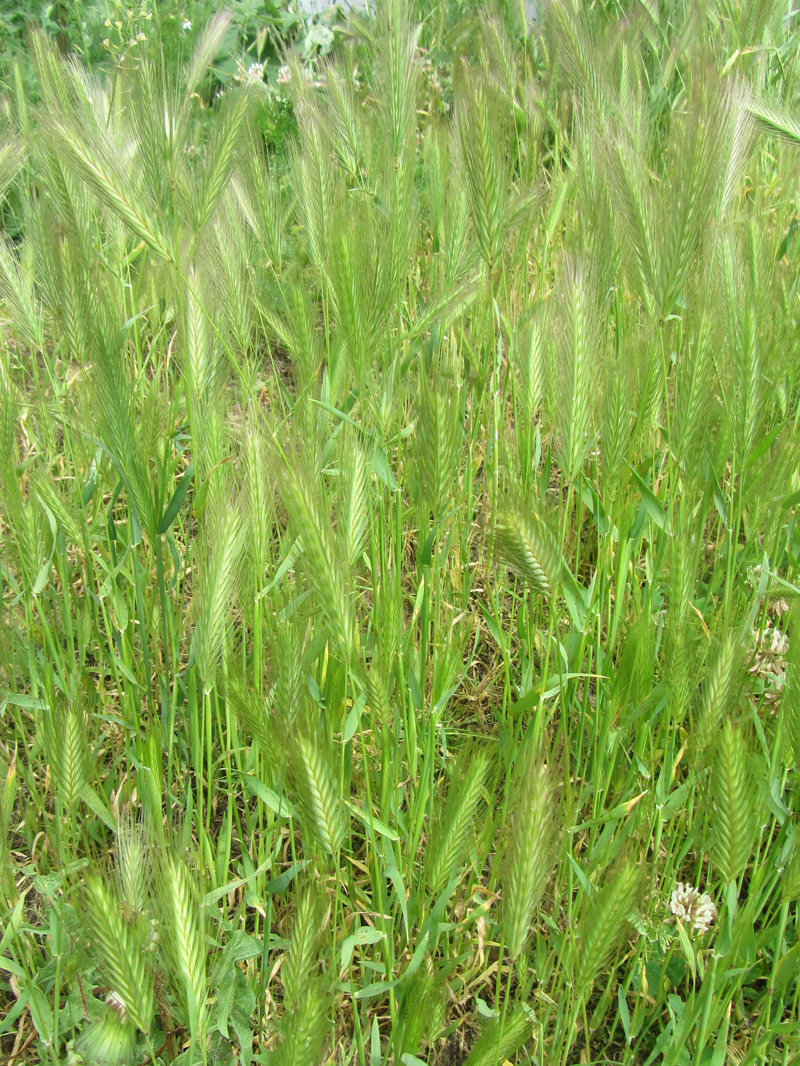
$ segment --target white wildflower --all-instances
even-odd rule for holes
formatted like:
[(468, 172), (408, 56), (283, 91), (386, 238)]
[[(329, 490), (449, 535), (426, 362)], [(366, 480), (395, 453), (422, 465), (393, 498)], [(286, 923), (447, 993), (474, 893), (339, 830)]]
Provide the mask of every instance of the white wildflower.
[(279, 69), (277, 75), (277, 83), (280, 85), (288, 85), (291, 81), (291, 68), (287, 65), (282, 65)]
[(263, 81), (264, 63), (254, 62), (248, 67), (247, 74), (248, 78), (258, 81)]
[(717, 912), (711, 897), (688, 884), (679, 883), (671, 896), (669, 907), (671, 913), (698, 933), (705, 933), (717, 916)]
[(766, 631), (771, 634), (770, 645), (770, 653), (777, 657), (781, 657), (785, 655), (788, 649), (788, 637), (776, 628)]
[(785, 658), (789, 648), (789, 642), (788, 635), (775, 626), (768, 625), (764, 630), (754, 630), (754, 635), (757, 647), (751, 654), (750, 673), (760, 676), (774, 689), (781, 689), (785, 680), (786, 665)]
[(191, 30), (192, 23), (189, 18), (184, 18), (182, 21), (182, 31), (187, 32)]
[(759, 584), (762, 568), (760, 564), (755, 565), (757, 566), (748, 567), (746, 574), (748, 580), (755, 586)]

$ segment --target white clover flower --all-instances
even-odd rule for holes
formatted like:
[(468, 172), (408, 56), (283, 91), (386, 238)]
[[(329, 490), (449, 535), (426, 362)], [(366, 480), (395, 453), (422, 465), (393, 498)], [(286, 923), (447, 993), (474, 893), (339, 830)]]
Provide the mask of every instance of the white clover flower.
[(282, 65), (279, 69), (277, 75), (277, 83), (280, 85), (288, 85), (291, 81), (291, 68), (287, 65)]
[(750, 673), (760, 676), (774, 689), (782, 689), (785, 679), (786, 666), (785, 657), (789, 648), (789, 642), (788, 635), (775, 626), (768, 625), (764, 630), (754, 630), (754, 635), (757, 647), (751, 654)]
[(777, 628), (773, 628), (767, 631), (771, 635), (770, 644), (770, 653), (775, 656), (780, 657), (784, 656), (788, 649), (788, 636), (784, 634)]
[(669, 908), (672, 914), (688, 925), (697, 933), (705, 933), (717, 916), (717, 912), (711, 897), (688, 884), (679, 883), (673, 892), (670, 901)]
[(754, 585), (758, 585), (759, 581), (760, 581), (762, 568), (760, 564), (755, 565), (757, 566), (748, 567), (746, 574), (749, 581)]
[(248, 78), (258, 81), (263, 80), (264, 63), (254, 62), (248, 67), (247, 74)]
[(192, 23), (189, 18), (184, 18), (182, 21), (182, 31), (187, 32), (191, 30)]

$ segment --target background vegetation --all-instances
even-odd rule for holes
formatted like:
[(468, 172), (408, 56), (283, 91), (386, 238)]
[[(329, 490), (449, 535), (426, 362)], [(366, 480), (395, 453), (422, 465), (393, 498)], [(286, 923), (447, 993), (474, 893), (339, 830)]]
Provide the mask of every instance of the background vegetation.
[(531, 24), (524, 4), (380, 3), (376, 15), (301, 18), (283, 3), (123, 5), (78, 2), (33, 9), (26, 28), (15, 4), (2, 7), (0, 470), (0, 1054), (4, 1063), (437, 1064), (789, 1064), (799, 1054), (800, 637), (791, 622), (799, 581), (798, 18), (787, 0), (543, 2)]

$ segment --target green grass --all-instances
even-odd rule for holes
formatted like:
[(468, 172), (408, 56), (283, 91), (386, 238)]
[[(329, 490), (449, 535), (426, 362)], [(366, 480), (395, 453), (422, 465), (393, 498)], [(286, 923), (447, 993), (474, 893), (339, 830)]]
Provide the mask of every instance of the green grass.
[[(280, 86), (245, 76), (214, 98), (213, 64), (231, 41), (225, 14), (192, 31), (192, 55), (161, 47), (157, 30), (104, 75), (64, 59), (36, 34), (1, 103), (0, 178), (5, 236), (0, 244), (0, 1057), (1, 1062), (412, 1066), (784, 1064), (800, 1055), (800, 640), (795, 605), (800, 588), (800, 342), (797, 190), (800, 177), (797, 21), (790, 2), (547, 3), (531, 27), (513, 2), (456, 20), (453, 7), (384, 1), (376, 17), (353, 20), (326, 63), (289, 56)], [(274, 107), (287, 117), (275, 147)]]

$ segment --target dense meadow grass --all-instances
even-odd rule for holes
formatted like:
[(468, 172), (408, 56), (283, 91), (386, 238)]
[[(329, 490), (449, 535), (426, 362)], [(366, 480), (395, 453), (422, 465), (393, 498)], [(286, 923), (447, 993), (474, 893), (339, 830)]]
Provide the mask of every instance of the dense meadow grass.
[(310, 26), (300, 45), (261, 68), (248, 55), (223, 82), (215, 66), (233, 38), (225, 11), (167, 24), (140, 4), (95, 64), (39, 31), (6, 67), (0, 125), (0, 1063), (429, 1066), (783, 1064), (800, 1056), (800, 619), (792, 628), (800, 578), (800, 217), (799, 32), (792, 2), (769, 0), (548, 0), (528, 24), (524, 4), (446, 5), (383, 0), (370, 15)]

